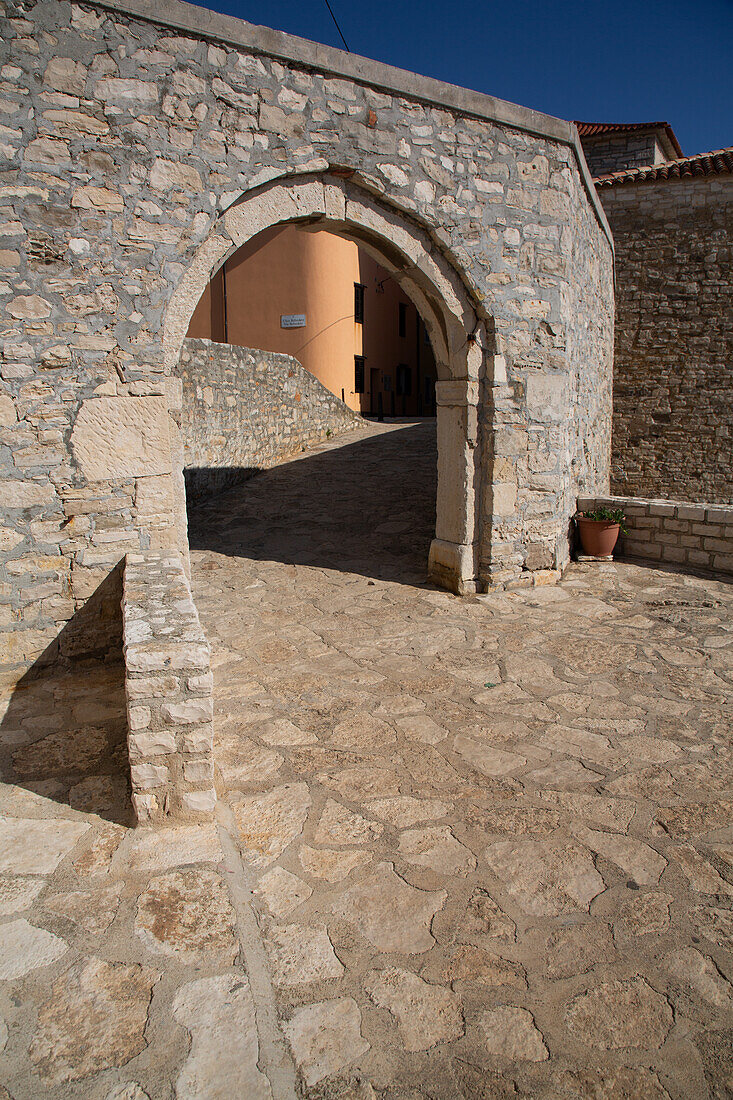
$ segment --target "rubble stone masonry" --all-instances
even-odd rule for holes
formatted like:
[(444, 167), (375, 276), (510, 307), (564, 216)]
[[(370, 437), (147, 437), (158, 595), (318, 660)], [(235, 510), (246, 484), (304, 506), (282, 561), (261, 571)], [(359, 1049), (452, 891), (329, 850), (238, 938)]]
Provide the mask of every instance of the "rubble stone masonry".
[(208, 496), (260, 469), (264, 469), (326, 438), (352, 429), (362, 423), (362, 417), (334, 395), (289, 355), (188, 338), (184, 343), (178, 372), (183, 382), (182, 431), (187, 499), (194, 500)]
[(180, 293), (182, 286), (202, 287), (236, 247), (270, 224), (315, 220), (365, 241), (419, 302), (439, 360), (437, 547), (433, 575), (457, 592), (531, 579), (535, 570), (559, 570), (567, 562), (569, 524), (578, 494), (608, 491), (613, 298), (611, 238), (572, 124), (171, 0), (123, 0), (89, 3), (0, 1), (0, 153), (6, 168), (0, 187), (0, 473), (3, 479), (0, 580), (0, 680), (9, 685), (47, 649), (126, 555), (150, 551), (186, 553), (180, 380), (175, 377), (183, 338), (197, 300)]
[(124, 571), (123, 618), (123, 642), (132, 800), (139, 824), (158, 823), (165, 818), (195, 818), (212, 814), (216, 802), (213, 761), (213, 678), (211, 670), (210, 651), (195, 608), (180, 556), (152, 553), (127, 555)]
[(605, 186), (599, 191), (613, 230), (616, 246), (617, 292), (612, 471), (612, 492), (624, 495), (733, 504), (733, 217), (733, 177), (717, 176)]

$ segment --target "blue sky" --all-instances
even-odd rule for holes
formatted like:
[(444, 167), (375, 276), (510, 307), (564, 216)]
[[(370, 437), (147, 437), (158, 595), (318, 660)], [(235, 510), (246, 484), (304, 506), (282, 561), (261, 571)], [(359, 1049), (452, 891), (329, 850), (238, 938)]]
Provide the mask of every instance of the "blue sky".
[[(670, 121), (686, 155), (733, 145), (733, 0), (548, 0), (450, 0), (446, 3), (411, 0), (330, 0), (352, 52), (567, 118), (588, 121)], [(210, 0), (199, 5), (328, 44), (342, 46), (324, 0)]]

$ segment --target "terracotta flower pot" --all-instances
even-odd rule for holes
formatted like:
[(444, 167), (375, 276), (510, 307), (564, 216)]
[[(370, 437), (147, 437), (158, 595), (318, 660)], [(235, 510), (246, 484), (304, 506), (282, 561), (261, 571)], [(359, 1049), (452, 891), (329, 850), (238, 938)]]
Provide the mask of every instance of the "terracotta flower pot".
[(620, 524), (602, 520), (595, 520), (580, 516), (577, 520), (582, 547), (585, 554), (596, 557), (611, 556), (617, 541), (620, 529)]

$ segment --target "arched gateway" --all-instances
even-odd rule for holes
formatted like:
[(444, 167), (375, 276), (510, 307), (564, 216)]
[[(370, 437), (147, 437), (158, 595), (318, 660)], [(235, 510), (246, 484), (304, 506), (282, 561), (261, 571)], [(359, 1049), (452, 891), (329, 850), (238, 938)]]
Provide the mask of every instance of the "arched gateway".
[(3, 435), (3, 538), (0, 676), (8, 688), (41, 659), (103, 653), (119, 646), (119, 566), (130, 554), (186, 553), (177, 363), (189, 318), (206, 282), (231, 252), (265, 228), (286, 223), (330, 229), (354, 239), (394, 274), (426, 322), (437, 361), (439, 467), (436, 534), (429, 559), (435, 581), (457, 592), (555, 580), (569, 559), (569, 523), (579, 494), (598, 495), (608, 491), (613, 319), (612, 242), (572, 124), (172, 0), (93, 0), (80, 4), (6, 0), (0, 20), (0, 61), (14, 77), (4, 84), (3, 152), (11, 167), (3, 188), (0, 417)]
[[(436, 535), (430, 550), (430, 576), (438, 583), (459, 593), (475, 590), (478, 562), (476, 507), (482, 464), (478, 456), (478, 417), (479, 387), (492, 367), (491, 338), (481, 308), (422, 227), (354, 182), (353, 171), (338, 170), (326, 174), (283, 177), (244, 194), (220, 217), (177, 286), (166, 312), (163, 335), (166, 370), (174, 373), (191, 316), (210, 278), (235, 250), (265, 230), (290, 223), (315, 230), (327, 229), (357, 242), (391, 273), (417, 307), (429, 332), (437, 366), (438, 476)], [(186, 524), (181, 462), (176, 466), (178, 519)], [(185, 526), (179, 537), (185, 545)]]

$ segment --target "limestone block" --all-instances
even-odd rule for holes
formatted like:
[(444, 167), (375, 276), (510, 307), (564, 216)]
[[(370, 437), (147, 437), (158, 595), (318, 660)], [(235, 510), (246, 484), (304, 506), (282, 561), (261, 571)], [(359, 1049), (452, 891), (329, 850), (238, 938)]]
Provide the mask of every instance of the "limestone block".
[(157, 157), (150, 172), (150, 186), (155, 190), (165, 193), (172, 189), (178, 189), (198, 193), (203, 186), (199, 172), (191, 166)]
[(78, 187), (71, 198), (71, 205), (76, 208), (88, 210), (95, 210), (107, 212), (123, 212), (124, 204), (121, 194), (109, 188), (93, 186)]
[(53, 503), (57, 500), (56, 491), (53, 485), (49, 482), (23, 481), (3, 481), (2, 498), (4, 508), (29, 508), (39, 506), (46, 506)]
[(85, 90), (86, 74), (85, 66), (66, 57), (52, 57), (44, 73), (43, 82), (58, 91), (72, 95), (83, 95)]
[(526, 387), (527, 408), (531, 418), (540, 421), (562, 422), (567, 414), (566, 378), (562, 375), (532, 374), (527, 378)]
[(21, 295), (13, 299), (7, 304), (6, 309), (10, 316), (20, 320), (36, 320), (48, 317), (51, 312), (51, 303), (39, 295), (32, 294), (28, 295)]
[(88, 400), (83, 403), (76, 420), (71, 439), (73, 456), (88, 481), (100, 481), (171, 473), (171, 461), (167, 404), (166, 399), (161, 397), (121, 398), (102, 397)]
[(169, 775), (167, 767), (162, 765), (142, 764), (135, 764), (130, 767), (132, 782), (134, 787), (143, 790), (160, 786), (165, 784), (168, 780)]
[(96, 81), (95, 88), (96, 97), (107, 103), (123, 106), (129, 106), (133, 104), (152, 104), (158, 102), (158, 92), (155, 83), (140, 80), (114, 77), (104, 77)]
[(170, 475), (165, 474), (140, 477), (136, 482), (135, 493), (135, 503), (138, 519), (145, 521), (156, 516), (163, 516), (170, 517), (173, 513), (174, 508), (173, 493), (173, 483)]

